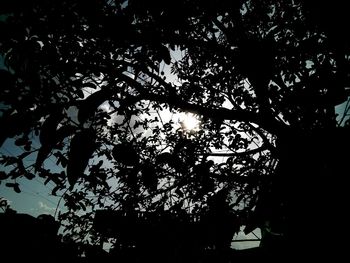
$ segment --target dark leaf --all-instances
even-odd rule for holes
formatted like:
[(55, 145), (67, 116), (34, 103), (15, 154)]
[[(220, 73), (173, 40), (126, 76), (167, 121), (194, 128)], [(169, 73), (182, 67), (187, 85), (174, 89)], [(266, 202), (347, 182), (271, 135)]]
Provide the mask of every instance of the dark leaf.
[(29, 180), (31, 180), (35, 178), (35, 175), (31, 173), (27, 172), (23, 174), (25, 175), (24, 176)]
[(139, 162), (139, 156), (134, 148), (132, 144), (128, 143), (123, 143), (116, 145), (113, 149), (112, 154), (114, 159), (122, 164), (129, 166), (133, 166), (138, 164)]
[(4, 180), (10, 177), (11, 176), (6, 173), (2, 171), (0, 171), (0, 181), (3, 180)]
[(21, 191), (19, 187), (19, 184), (17, 183), (6, 183), (5, 185), (8, 187), (12, 187), (16, 193), (20, 193)]
[(79, 90), (76, 90), (76, 93), (79, 98), (83, 99), (84, 98), (84, 94), (82, 90), (81, 89), (77, 89)]
[(56, 132), (58, 124), (60, 123), (63, 118), (63, 115), (61, 110), (55, 110), (47, 117), (42, 126), (41, 129), (39, 137), (40, 141), (42, 145), (54, 145), (54, 144), (56, 140)]
[(32, 115), (30, 112), (24, 113), (20, 113), (16, 112), (18, 113), (9, 114), (5, 114), (1, 117), (0, 118), (0, 147), (4, 143), (7, 138), (9, 138), (14, 137), (14, 136), (24, 132), (24, 130), (30, 127), (32, 119)]
[(171, 63), (171, 56), (169, 51), (167, 47), (163, 45), (161, 45), (158, 51), (159, 53), (160, 58), (168, 65)]
[(4, 158), (5, 164), (5, 166), (14, 165), (18, 163), (18, 158), (12, 156), (8, 156), (8, 158), (7, 156), (5, 160)]
[(24, 150), (28, 152), (31, 151), (32, 147), (31, 149), (31, 144), (29, 143), (24, 146)]
[(86, 207), (84, 203), (83, 202), (79, 202), (80, 207), (84, 210), (82, 211), (86, 211)]
[(177, 188), (175, 192), (179, 197), (180, 198), (184, 197), (182, 196), (184, 195), (182, 190), (178, 188)]
[(19, 184), (16, 183), (14, 187), (14, 191), (17, 193), (20, 193), (21, 191), (19, 187)]
[(23, 159), (27, 157), (29, 155), (33, 153), (31, 152), (25, 152), (21, 154), (17, 157), (20, 159)]
[(52, 189), (52, 193), (51, 194), (55, 196), (57, 195), (57, 191), (61, 190), (62, 188), (62, 186), (61, 185), (57, 185)]
[(15, 140), (15, 145), (19, 146), (23, 146), (24, 145), (28, 142), (28, 138), (26, 137), (22, 137)]
[(150, 164), (145, 164), (142, 166), (141, 173), (142, 179), (144, 184), (149, 190), (153, 191), (157, 190), (158, 180), (155, 168)]
[[(42, 144), (42, 147), (39, 149), (36, 161), (35, 166), (37, 170), (41, 167), (43, 163), (51, 152), (54, 147), (55, 149), (57, 144), (62, 142), (65, 138), (72, 134), (73, 134), (76, 129), (76, 127), (70, 125), (66, 125), (61, 127), (57, 130), (56, 129), (52, 131), (51, 136), (53, 136), (47, 139), (49, 140), (46, 140), (47, 144)], [(61, 163), (63, 167), (65, 167), (67, 163), (66, 159), (62, 154), (59, 159), (58, 163)], [(50, 135), (49, 133), (48, 136)]]
[(56, 130), (56, 140), (55, 144), (60, 143), (66, 138), (74, 133), (76, 130), (77, 129), (76, 126), (69, 125), (65, 125)]
[(68, 180), (71, 187), (72, 188), (75, 184), (79, 178), (81, 178), (87, 165), (90, 158), (95, 150), (96, 145), (95, 140), (96, 135), (94, 131), (90, 129), (84, 129), (75, 135), (72, 139), (68, 155), (68, 162), (66, 170)]
[(43, 163), (47, 158), (51, 151), (51, 145), (43, 145), (39, 150), (37, 156), (35, 164), (35, 168), (37, 172), (41, 167)]
[(106, 87), (105, 87), (100, 90), (88, 96), (85, 100), (81, 101), (79, 108), (78, 117), (78, 121), (82, 124), (86, 122), (86, 120), (90, 118), (101, 104), (107, 100), (111, 98), (110, 97), (112, 93), (110, 89)]
[(64, 174), (60, 173), (62, 174), (58, 173), (54, 173), (50, 175), (51, 180), (57, 185), (62, 185), (62, 181), (64, 178), (65, 177)]
[(173, 161), (173, 155), (171, 153), (165, 152), (160, 154), (159, 154), (156, 159), (156, 163), (159, 164), (172, 163)]

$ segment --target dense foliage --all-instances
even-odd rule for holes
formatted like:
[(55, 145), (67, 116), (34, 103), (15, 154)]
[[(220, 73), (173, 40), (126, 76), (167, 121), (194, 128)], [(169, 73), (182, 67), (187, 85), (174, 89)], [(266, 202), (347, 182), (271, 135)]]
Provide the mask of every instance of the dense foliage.
[[(259, 226), (279, 235), (293, 235), (290, 226), (300, 205), (307, 200), (306, 194), (314, 182), (311, 175), (321, 158), (328, 175), (335, 164), (328, 153), (338, 151), (347, 128), (339, 128), (346, 118), (337, 122), (334, 107), (347, 100), (350, 61), (349, 36), (343, 32), (346, 15), (343, 4), (335, 3), (331, 5), (296, 0), (282, 1), (214, 1), (206, 3), (198, 0), (164, 1), (109, 1), (104, 0), (36, 1), (15, 1), (0, 3), (2, 12), (0, 52), (6, 66), (1, 71), (1, 93), (0, 144), (12, 137), (15, 145), (25, 150), (20, 156), (1, 156), (1, 162), (6, 168), (0, 174), (1, 181), (20, 193), (18, 178), (25, 177), (29, 179), (38, 176), (56, 184), (52, 194), (63, 196), (68, 211), (59, 216), (73, 234), (84, 240), (95, 211), (102, 208), (128, 212), (132, 211), (200, 215), (224, 202), (231, 205), (221, 205), (233, 215), (236, 233), (243, 224), (248, 232)], [(198, 128), (187, 130), (180, 117), (191, 112), (199, 121)], [(36, 161), (25, 168), (23, 161), (34, 156)], [(57, 167), (53, 168), (48, 158), (57, 162)], [(327, 142), (331, 137), (338, 141)], [(219, 194), (226, 197), (215, 198)]]

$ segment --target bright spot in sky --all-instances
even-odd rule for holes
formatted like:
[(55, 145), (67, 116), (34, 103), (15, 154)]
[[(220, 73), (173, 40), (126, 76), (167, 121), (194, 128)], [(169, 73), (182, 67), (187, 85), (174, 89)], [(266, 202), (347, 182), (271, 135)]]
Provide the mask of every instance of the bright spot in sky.
[(183, 128), (189, 131), (194, 130), (200, 129), (199, 128), (199, 126), (200, 122), (198, 118), (194, 115), (190, 113), (186, 113), (185, 115), (184, 113), (182, 117), (181, 115), (181, 122), (184, 127)]

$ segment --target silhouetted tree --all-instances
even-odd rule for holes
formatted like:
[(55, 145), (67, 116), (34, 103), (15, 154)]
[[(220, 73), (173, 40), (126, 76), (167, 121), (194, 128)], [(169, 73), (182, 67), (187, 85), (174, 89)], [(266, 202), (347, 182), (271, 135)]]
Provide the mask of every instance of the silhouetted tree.
[[(269, 249), (297, 255), (296, 251), (325, 253), (341, 245), (326, 240), (336, 240), (347, 226), (344, 208), (347, 190), (343, 179), (347, 160), (342, 148), (348, 149), (346, 118), (336, 122), (335, 106), (348, 100), (350, 55), (346, 8), (342, 1), (323, 2), (295, 0), (283, 1), (201, 1), (195, 0), (165, 1), (110, 1), (104, 0), (38, 1), (14, 1), (1, 3), (1, 52), (6, 68), (1, 70), (1, 120), (0, 143), (11, 137), (17, 146), (25, 149), (20, 156), (2, 156), (2, 165), (16, 167), (0, 173), (2, 181), (19, 193), (20, 187), (15, 179), (25, 176), (29, 179), (39, 176), (56, 184), (52, 194), (63, 195), (68, 211), (60, 215), (61, 221), (68, 222), (67, 229), (84, 240), (95, 210), (103, 208), (130, 213), (136, 211), (158, 212), (163, 211), (196, 215), (219, 213), (223, 217), (234, 215), (235, 231), (244, 225), (247, 233), (260, 226), (265, 234), (262, 243)], [(191, 130), (164, 116), (180, 112), (193, 112), (200, 121), (199, 129)], [(47, 158), (56, 160), (63, 173), (51, 172)], [(29, 167), (23, 166), (23, 159), (36, 155), (36, 161)], [(223, 192), (219, 204), (211, 205), (214, 197)], [(310, 245), (316, 245), (318, 250), (310, 250)], [(341, 229), (332, 231), (334, 225)]]

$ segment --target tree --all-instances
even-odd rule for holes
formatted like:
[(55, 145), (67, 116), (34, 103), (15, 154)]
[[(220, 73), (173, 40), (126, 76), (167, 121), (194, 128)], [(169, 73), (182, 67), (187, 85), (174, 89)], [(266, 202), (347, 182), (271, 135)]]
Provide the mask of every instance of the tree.
[[(16, 178), (39, 176), (56, 184), (53, 194), (62, 194), (68, 209), (60, 218), (69, 222), (67, 230), (81, 231), (97, 209), (106, 208), (127, 213), (134, 211), (169, 211), (173, 213), (200, 214), (209, 210), (211, 200), (220, 193), (226, 193), (225, 203), (231, 197), (230, 212), (237, 217), (235, 231), (243, 224), (248, 232), (260, 226), (268, 235), (263, 241), (275, 237), (287, 250), (296, 247), (301, 251), (308, 250), (308, 240), (298, 240), (307, 232), (318, 246), (325, 247), (318, 238), (338, 237), (325, 233), (334, 222), (346, 228), (345, 221), (337, 222), (343, 216), (345, 196), (342, 174), (347, 159), (340, 152), (342, 147), (348, 147), (345, 136), (349, 128), (338, 125), (333, 107), (348, 100), (349, 68), (349, 38), (343, 31), (346, 15), (343, 3), (321, 4), (311, 1), (227, 1), (204, 3), (200, 1), (118, 1), (37, 1), (19, 4), (14, 1), (2, 6), (6, 19), (0, 23), (3, 30), (0, 49), (7, 69), (0, 70), (3, 88), (1, 92), (2, 109), (0, 142), (13, 137), (16, 144), (26, 150), (18, 157), (2, 156), (4, 166), (14, 165), (14, 169), (1, 173), (1, 179), (16, 191), (20, 191)], [(198, 131), (191, 131), (172, 120), (164, 119), (164, 113), (192, 112), (201, 121)], [(54, 157), (63, 173), (53, 173), (44, 161)], [(30, 166), (24, 168), (23, 159), (35, 155), (37, 160)], [(39, 147), (34, 147), (36, 139), (40, 139)], [(85, 211), (80, 218), (76, 212)]]

